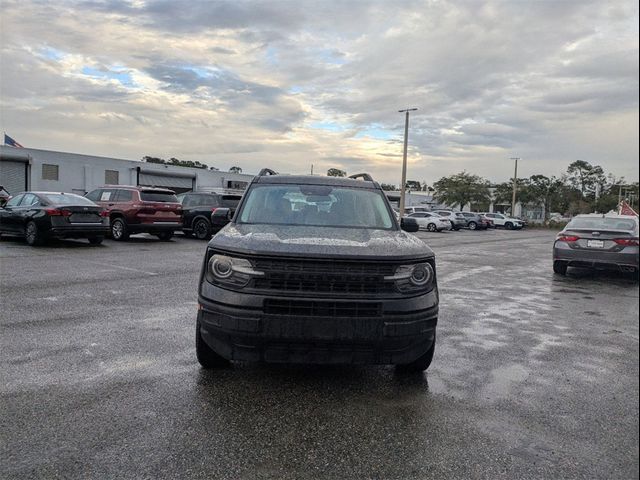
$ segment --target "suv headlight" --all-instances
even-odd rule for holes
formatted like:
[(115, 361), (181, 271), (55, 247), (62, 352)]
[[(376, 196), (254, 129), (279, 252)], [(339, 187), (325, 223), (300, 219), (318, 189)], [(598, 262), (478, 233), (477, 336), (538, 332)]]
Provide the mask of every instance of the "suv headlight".
[(394, 281), (397, 288), (400, 292), (409, 292), (426, 291), (432, 288), (435, 278), (435, 272), (429, 261), (410, 265), (402, 265), (397, 268), (394, 275), (384, 277), (385, 281)]
[(213, 254), (208, 262), (206, 274), (207, 279), (210, 283), (240, 288), (245, 287), (253, 277), (263, 276), (264, 272), (256, 271), (249, 260), (220, 254)]

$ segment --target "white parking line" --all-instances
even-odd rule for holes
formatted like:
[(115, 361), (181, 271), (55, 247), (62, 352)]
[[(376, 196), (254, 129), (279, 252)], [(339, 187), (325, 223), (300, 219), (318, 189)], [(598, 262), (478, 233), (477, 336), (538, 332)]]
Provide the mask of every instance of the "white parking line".
[(494, 267), (490, 266), (482, 266), (480, 267), (474, 268), (466, 270), (462, 270), (445, 275), (444, 274), (444, 278), (440, 278), (438, 283), (448, 283), (456, 281), (467, 277), (476, 274), (494, 270)]
[(99, 262), (92, 261), (84, 259), (76, 259), (84, 262), (96, 265), (118, 269), (137, 272), (146, 274), (152, 276), (160, 275), (159, 273), (142, 270), (133, 268), (120, 266), (107, 263)]

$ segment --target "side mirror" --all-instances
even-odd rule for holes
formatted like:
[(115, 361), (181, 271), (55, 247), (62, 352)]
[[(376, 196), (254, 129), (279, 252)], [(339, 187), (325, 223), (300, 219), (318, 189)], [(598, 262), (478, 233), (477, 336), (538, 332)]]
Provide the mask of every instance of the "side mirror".
[(228, 224), (231, 220), (232, 216), (230, 208), (216, 208), (211, 215), (211, 220), (212, 226), (221, 228)]
[(414, 233), (412, 232), (417, 232), (419, 229), (419, 225), (416, 219), (411, 217), (402, 217), (400, 223), (401, 229), (407, 232)]

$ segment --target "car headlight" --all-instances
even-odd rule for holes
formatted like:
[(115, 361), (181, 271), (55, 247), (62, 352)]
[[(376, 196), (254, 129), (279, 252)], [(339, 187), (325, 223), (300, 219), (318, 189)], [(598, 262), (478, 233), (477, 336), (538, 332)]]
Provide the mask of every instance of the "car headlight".
[(408, 292), (425, 291), (431, 288), (435, 279), (435, 272), (429, 261), (410, 265), (402, 265), (396, 268), (395, 275), (383, 277), (387, 281), (394, 281), (397, 289), (401, 292)]
[(253, 277), (263, 276), (265, 272), (261, 272), (254, 269), (253, 265), (249, 260), (220, 254), (213, 254), (208, 262), (206, 275), (209, 282), (215, 284), (240, 288), (246, 286)]

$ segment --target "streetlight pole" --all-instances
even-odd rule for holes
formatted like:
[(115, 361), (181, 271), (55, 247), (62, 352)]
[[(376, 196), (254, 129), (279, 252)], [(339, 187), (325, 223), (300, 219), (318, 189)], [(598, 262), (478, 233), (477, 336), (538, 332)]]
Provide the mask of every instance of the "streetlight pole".
[(407, 108), (409, 109), (399, 110), (399, 113), (405, 113), (405, 122), (404, 139), (403, 162), (402, 169), (401, 192), (399, 212), (401, 218), (404, 214), (405, 206), (406, 184), (407, 155), (408, 141), (408, 132), (409, 116), (409, 112), (418, 110), (415, 108)]
[(516, 195), (517, 191), (517, 176), (518, 160), (520, 160), (520, 157), (511, 157), (512, 160), (515, 160), (515, 168), (513, 182), (512, 201), (511, 216), (515, 216)]

